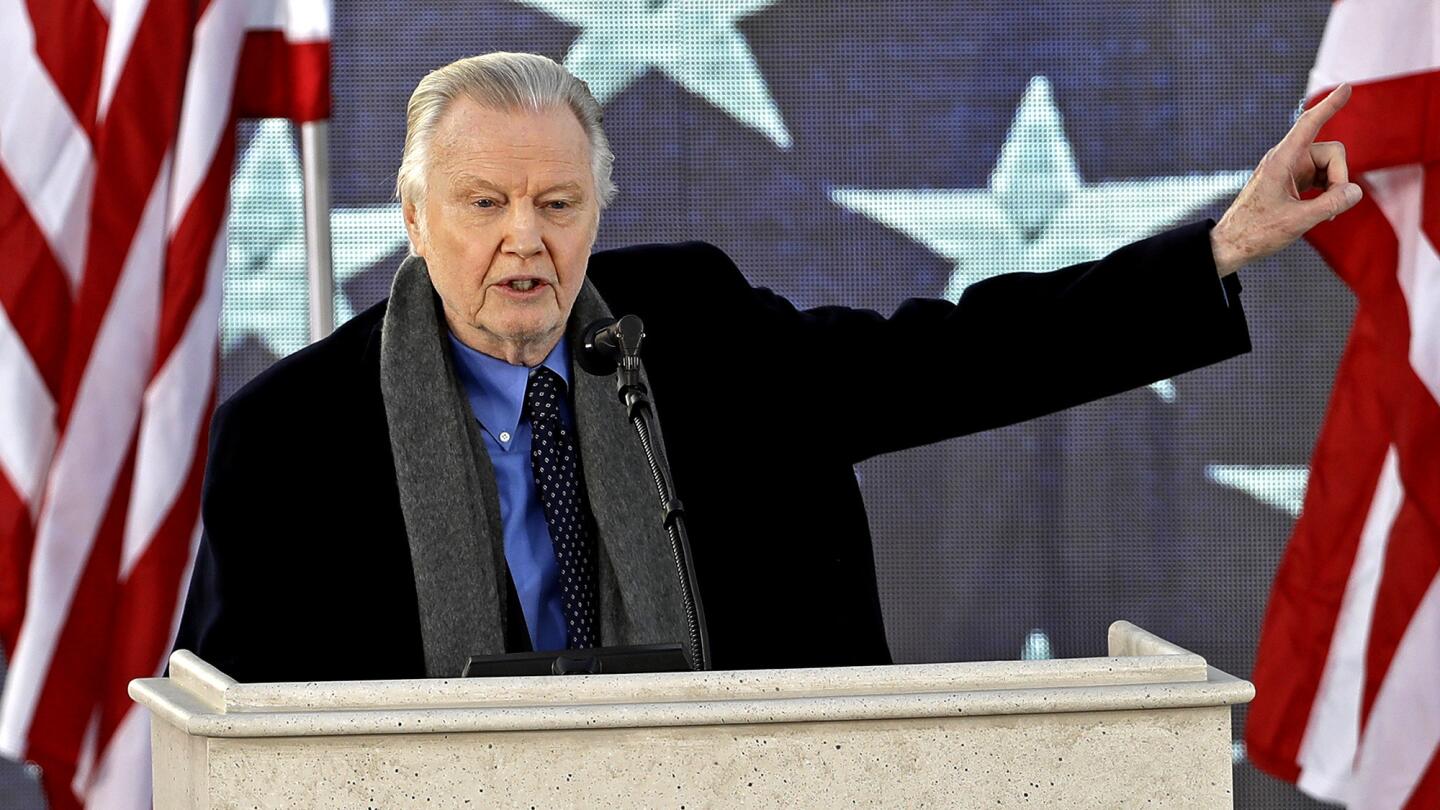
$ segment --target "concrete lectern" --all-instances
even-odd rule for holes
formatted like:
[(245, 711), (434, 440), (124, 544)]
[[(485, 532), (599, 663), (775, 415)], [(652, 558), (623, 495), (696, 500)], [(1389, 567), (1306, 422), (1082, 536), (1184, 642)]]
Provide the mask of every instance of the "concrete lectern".
[(1232, 807), (1231, 706), (1252, 699), (1253, 685), (1209, 667), (1204, 659), (1123, 621), (1109, 627), (1108, 658), (686, 673), (258, 684), (239, 684), (187, 651), (172, 655), (169, 678), (135, 680), (129, 694), (151, 711), (155, 808), (308, 807), (796, 807)]

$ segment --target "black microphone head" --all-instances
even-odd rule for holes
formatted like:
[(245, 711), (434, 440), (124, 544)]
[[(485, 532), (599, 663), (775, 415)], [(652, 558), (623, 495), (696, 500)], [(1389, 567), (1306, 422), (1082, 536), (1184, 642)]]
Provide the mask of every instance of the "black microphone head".
[(615, 343), (612, 328), (617, 320), (610, 318), (595, 320), (582, 331), (582, 344), (576, 356), (577, 363), (585, 372), (598, 376), (608, 376), (616, 371), (620, 354), (619, 348)]
[(644, 335), (644, 324), (638, 316), (630, 314), (622, 317), (617, 321), (613, 330), (607, 330), (614, 334), (616, 348), (620, 355), (628, 355), (639, 356)]

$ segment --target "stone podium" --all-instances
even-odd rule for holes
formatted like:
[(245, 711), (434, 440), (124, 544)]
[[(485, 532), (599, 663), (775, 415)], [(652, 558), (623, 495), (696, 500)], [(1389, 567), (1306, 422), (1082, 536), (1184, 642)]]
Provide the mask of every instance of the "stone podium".
[(1231, 706), (1252, 698), (1252, 685), (1208, 666), (1204, 659), (1123, 621), (1109, 628), (1108, 658), (651, 674), (253, 684), (239, 684), (189, 652), (174, 653), (168, 678), (134, 680), (129, 694), (151, 711), (155, 808), (613, 806), (638, 807), (1232, 807)]

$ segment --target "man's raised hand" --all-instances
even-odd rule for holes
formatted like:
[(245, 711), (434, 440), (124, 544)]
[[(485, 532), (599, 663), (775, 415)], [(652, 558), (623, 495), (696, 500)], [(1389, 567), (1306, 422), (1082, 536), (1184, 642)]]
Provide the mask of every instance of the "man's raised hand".
[[(1338, 142), (1314, 142), (1320, 129), (1351, 96), (1350, 84), (1342, 84), (1300, 116), (1285, 137), (1262, 158), (1252, 176), (1210, 234), (1216, 265), (1221, 277), (1237, 271), (1242, 265), (1276, 252), (1290, 244), (1315, 225), (1339, 215), (1361, 201), (1362, 187), (1349, 181), (1344, 145)], [(1306, 201), (1300, 195), (1312, 189), (1322, 189), (1322, 194)]]

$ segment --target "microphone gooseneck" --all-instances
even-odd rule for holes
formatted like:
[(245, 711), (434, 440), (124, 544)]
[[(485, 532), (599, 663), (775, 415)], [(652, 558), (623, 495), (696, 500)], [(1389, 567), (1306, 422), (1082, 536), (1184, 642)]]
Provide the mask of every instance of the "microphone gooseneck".
[(585, 371), (598, 377), (617, 373), (617, 391), (639, 439), (651, 471), (660, 503), (662, 524), (670, 538), (687, 622), (689, 660), (693, 670), (709, 670), (711, 666), (710, 647), (702, 601), (695, 586), (696, 578), (682, 503), (674, 493), (673, 481), (663, 446), (655, 440), (654, 415), (647, 388), (640, 377), (640, 351), (644, 336), (642, 320), (633, 314), (616, 319), (601, 319), (587, 326), (582, 333), (582, 344), (577, 355), (577, 364)]

